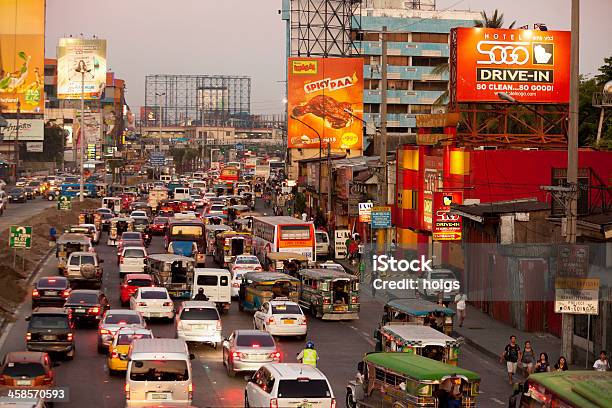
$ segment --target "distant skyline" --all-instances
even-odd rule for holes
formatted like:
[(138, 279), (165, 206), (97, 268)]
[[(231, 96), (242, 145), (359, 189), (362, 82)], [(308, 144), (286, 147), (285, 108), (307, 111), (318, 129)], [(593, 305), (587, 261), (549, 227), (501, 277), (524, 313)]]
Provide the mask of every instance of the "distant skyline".
[[(127, 81), (127, 102), (135, 113), (144, 103), (144, 81), (147, 74), (207, 74), (246, 75), (252, 77), (251, 109), (255, 113), (277, 113), (283, 110), (285, 63), (285, 25), (277, 11), (281, 8), (281, 0), (175, 0), (171, 2), (143, 0), (107, 0), (103, 2), (92, 0), (47, 0), (46, 57), (55, 58), (58, 39), (68, 35), (90, 37), (94, 35), (107, 40), (108, 67), (119, 77)], [(571, 0), (517, 0), (509, 1), (473, 0), (437, 0), (437, 10), (451, 9), (493, 12), (496, 7), (505, 15), (506, 25), (516, 19), (518, 26), (545, 22), (550, 30), (569, 30)], [(612, 55), (612, 25), (608, 22), (612, 13), (612, 0), (581, 0), (581, 37), (580, 52), (581, 74), (594, 75), (605, 57)]]

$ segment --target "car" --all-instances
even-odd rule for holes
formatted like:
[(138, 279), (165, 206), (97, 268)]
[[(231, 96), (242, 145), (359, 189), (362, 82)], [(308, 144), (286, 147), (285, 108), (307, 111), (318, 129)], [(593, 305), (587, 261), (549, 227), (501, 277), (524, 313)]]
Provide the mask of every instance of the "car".
[(86, 228), (88, 232), (84, 233), (91, 238), (93, 244), (98, 244), (100, 239), (101, 231), (99, 231), (95, 225), (96, 224), (79, 224), (78, 227)]
[(267, 332), (274, 336), (297, 336), (301, 339), (305, 339), (307, 334), (307, 319), (299, 305), (296, 303), (287, 299), (278, 298), (264, 303), (259, 310), (255, 312), (253, 320), (255, 329), (259, 329)]
[(97, 347), (98, 353), (104, 353), (108, 351), (108, 348), (112, 341), (113, 337), (120, 328), (125, 327), (141, 328), (145, 329), (147, 327), (144, 318), (139, 313), (132, 310), (120, 309), (108, 309), (104, 314), (98, 326), (98, 338)]
[(0, 369), (1, 387), (16, 388), (16, 389), (36, 387), (37, 389), (55, 387), (55, 379), (50, 358), (46, 352), (23, 351), (15, 351), (7, 353), (2, 362)]
[(67, 278), (54, 276), (55, 277), (44, 277), (40, 278), (33, 284), (32, 297), (32, 310), (42, 305), (47, 306), (52, 306), (63, 307), (67, 298), (71, 291), (69, 282)]
[(263, 269), (258, 258), (254, 255), (237, 255), (232, 265), (231, 270), (232, 272), (237, 270), (252, 271), (262, 271)]
[(140, 274), (126, 274), (123, 278), (120, 289), (120, 301), (122, 306), (129, 306), (129, 302), (132, 295), (136, 292), (139, 287), (149, 287), (156, 286), (154, 278), (152, 275), (142, 273)]
[(128, 231), (127, 232), (123, 232), (120, 239), (121, 241), (126, 240), (138, 240), (143, 241), (143, 237), (141, 233), (142, 232)]
[(26, 186), (29, 180), (29, 179), (24, 177), (20, 177), (15, 183), (16, 187), (22, 187)]
[(22, 188), (14, 188), (8, 191), (8, 198), (9, 202), (16, 202), (23, 203), (27, 202), (26, 191)]
[(434, 268), (433, 270), (424, 272), (422, 277), (424, 281), (443, 281), (443, 284), (454, 289), (441, 291), (440, 289), (426, 288), (422, 285), (418, 285), (417, 291), (422, 297), (433, 299), (437, 299), (440, 295), (443, 299), (443, 301), (452, 301), (459, 292), (460, 283), (453, 272), (448, 269)]
[(211, 344), (216, 349), (220, 344), (222, 340), (222, 323), (215, 303), (207, 301), (183, 301), (179, 307), (175, 321), (176, 327), (177, 338), (185, 340), (187, 342), (193, 342)]
[(232, 279), (231, 280), (231, 296), (235, 298), (239, 296), (240, 287), (242, 280), (243, 275), (249, 271), (245, 270), (237, 270), (231, 272)]
[(141, 273), (145, 271), (146, 265), (145, 261), (147, 256), (147, 252), (145, 248), (139, 247), (135, 247), (127, 246), (122, 248), (122, 250), (119, 256), (119, 272), (120, 278), (126, 274), (131, 273)]
[(102, 317), (105, 311), (111, 307), (104, 293), (98, 290), (84, 289), (77, 289), (72, 291), (66, 301), (64, 308), (70, 311), (75, 322), (76, 323), (97, 323)]
[(267, 332), (258, 330), (234, 330), (229, 337), (223, 341), (223, 363), (226, 368), (228, 376), (234, 377), (236, 372), (247, 371), (256, 371), (263, 365), (267, 363), (277, 363), (281, 361), (281, 353), (277, 347), (273, 337)]
[(169, 218), (159, 216), (154, 218), (152, 223), (150, 227), (151, 231), (154, 235), (164, 235), (169, 222)]
[(30, 187), (23, 187), (23, 191), (25, 192), (26, 198), (28, 200), (32, 200), (36, 198), (36, 190)]
[(111, 213), (102, 212), (104, 213), (100, 213), (101, 217), (101, 230), (104, 231), (109, 231), (110, 229), (110, 220), (115, 217), (114, 216), (111, 211)]
[(277, 407), (300, 406), (323, 408), (335, 408), (337, 404), (330, 383), (324, 374), (315, 367), (309, 365), (297, 363), (279, 363), (275, 364), (264, 364), (249, 380), (245, 388), (244, 407)]
[(93, 252), (83, 252), (79, 251), (70, 254), (66, 263), (66, 266), (63, 271), (64, 275), (71, 283), (80, 284), (92, 284), (95, 286), (100, 287), (102, 282), (102, 266), (103, 260), (99, 258), (97, 253)]
[(315, 239), (316, 241), (315, 248), (317, 259), (325, 258), (329, 258), (330, 254), (330, 242), (328, 232), (320, 230), (315, 230)]
[(330, 269), (337, 270), (341, 272), (346, 272), (345, 268), (342, 265), (330, 260), (324, 262), (322, 262), (318, 264), (317, 268), (326, 269)]
[(148, 220), (148, 215), (146, 211), (142, 210), (135, 210), (131, 212), (129, 216), (131, 218), (147, 218)]
[(130, 309), (134, 310), (142, 314), (146, 319), (157, 318), (165, 318), (171, 321), (174, 320), (175, 315), (174, 304), (172, 301), (166, 288), (162, 287), (139, 287), (134, 295), (130, 299)]
[(145, 248), (145, 243), (141, 240), (126, 240), (119, 242), (119, 243), (117, 247), (117, 265), (119, 265), (119, 258), (125, 247), (134, 247)]
[(205, 202), (203, 198), (201, 196), (197, 195), (191, 195), (191, 198), (195, 204), (196, 208), (203, 208), (205, 204)]
[(48, 184), (46, 182), (42, 182), (37, 180), (32, 180), (26, 184), (26, 187), (31, 187), (34, 191), (35, 195), (42, 195), (46, 192), (48, 188)]
[(166, 209), (164, 210), (162, 210), (158, 211), (158, 216), (168, 218), (173, 218), (175, 213), (174, 210)]
[(128, 355), (133, 339), (152, 339), (154, 336), (151, 330), (143, 328), (133, 327), (126, 326), (119, 328), (113, 337), (108, 349), (107, 364), (110, 376), (127, 370), (128, 362)]
[(208, 214), (215, 215), (219, 215), (226, 214), (227, 210), (227, 208), (224, 204), (220, 204), (214, 203), (210, 205), (208, 210)]
[(66, 359), (70, 360), (75, 356), (74, 326), (69, 311), (62, 308), (46, 307), (39, 307), (33, 311), (31, 315), (26, 317), (28, 323), (26, 335), (26, 349), (29, 351), (51, 352), (63, 354)]

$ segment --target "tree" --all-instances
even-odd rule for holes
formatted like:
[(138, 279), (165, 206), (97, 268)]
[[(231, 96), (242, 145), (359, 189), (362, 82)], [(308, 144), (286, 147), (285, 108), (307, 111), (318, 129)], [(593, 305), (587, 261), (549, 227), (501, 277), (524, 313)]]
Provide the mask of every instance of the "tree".
[[(474, 20), (474, 27), (497, 28), (503, 28), (504, 20), (504, 14), (499, 12), (498, 9), (495, 9), (491, 18), (488, 17), (485, 11), (481, 11), (481, 20)], [(513, 21), (507, 28), (511, 29), (515, 26), (516, 21)]]
[(63, 161), (64, 143), (66, 135), (66, 131), (59, 125), (47, 122), (45, 125), (44, 130), (43, 152), (28, 152), (26, 142), (20, 143), (20, 156), (21, 160), (35, 162), (55, 162), (59, 164)]
[(604, 65), (603, 65), (598, 69), (601, 73), (596, 76), (597, 81), (598, 85), (602, 86), (607, 82), (611, 80), (612, 80), (612, 56), (611, 56), (604, 59)]
[(593, 94), (601, 92), (604, 84), (612, 79), (612, 56), (604, 58), (604, 64), (598, 70), (600, 74), (592, 78), (580, 77), (579, 90), (579, 142), (581, 146), (589, 145), (604, 149), (608, 149), (612, 148), (612, 118), (609, 113), (603, 124), (602, 133), (602, 138), (599, 145), (595, 146), (598, 127), (601, 110), (599, 108), (592, 106)]

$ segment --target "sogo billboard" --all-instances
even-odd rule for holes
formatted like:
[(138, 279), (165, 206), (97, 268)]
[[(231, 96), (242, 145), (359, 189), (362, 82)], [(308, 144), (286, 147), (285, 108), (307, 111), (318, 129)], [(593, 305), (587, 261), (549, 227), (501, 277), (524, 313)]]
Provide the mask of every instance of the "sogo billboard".
[(499, 102), (497, 92), (504, 92), (521, 102), (530, 103), (569, 103), (570, 57), (570, 32), (558, 31), (516, 30), (483, 28), (456, 28), (456, 35), (456, 73), (456, 102), (484, 102), (488, 101)]

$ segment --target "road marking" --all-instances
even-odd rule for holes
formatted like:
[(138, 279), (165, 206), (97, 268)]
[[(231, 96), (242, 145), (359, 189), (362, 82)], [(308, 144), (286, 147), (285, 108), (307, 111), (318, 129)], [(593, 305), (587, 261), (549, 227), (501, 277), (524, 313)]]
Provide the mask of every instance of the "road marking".
[(505, 405), (505, 403), (500, 400), (496, 398), (492, 398), (494, 397), (490, 398), (491, 400), (500, 405)]
[(355, 331), (362, 337), (363, 337), (366, 342), (372, 346), (374, 346), (377, 344), (370, 338), (369, 334), (357, 328), (352, 325), (348, 324), (346, 324), (348, 327)]

